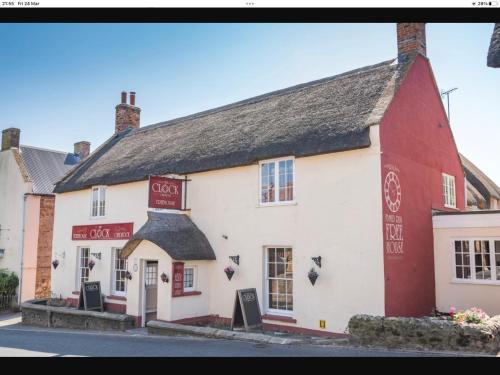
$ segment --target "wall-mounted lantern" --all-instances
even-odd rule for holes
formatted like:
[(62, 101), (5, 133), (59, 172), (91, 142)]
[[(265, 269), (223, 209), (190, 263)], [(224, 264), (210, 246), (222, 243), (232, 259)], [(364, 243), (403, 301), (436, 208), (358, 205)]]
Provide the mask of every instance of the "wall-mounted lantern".
[(234, 270), (231, 266), (226, 266), (228, 267), (224, 268), (224, 272), (225, 272), (228, 279), (228, 280), (232, 280), (231, 279), (235, 271)]
[(312, 285), (314, 286), (317, 279), (319, 275), (314, 269), (315, 268), (311, 268), (311, 269), (308, 273), (308, 277)]
[(163, 273), (160, 276), (160, 277), (162, 281), (162, 282), (167, 283), (169, 282), (169, 279), (167, 274)]
[(321, 268), (321, 261), (322, 257), (320, 256), (316, 257), (313, 257), (311, 258), (318, 267)]
[(234, 256), (229, 256), (229, 259), (235, 263), (235, 264), (239, 265), (240, 261), (240, 256), (238, 255)]
[(95, 265), (95, 262), (92, 260), (91, 260), (88, 262), (88, 266), (91, 271)]
[(53, 268), (56, 269), (59, 264), (59, 261), (56, 259), (52, 261)]
[(101, 252), (97, 252), (99, 253), (92, 253), (90, 254), (96, 258), (96, 259), (101, 260)]
[(125, 277), (129, 280), (133, 279), (132, 278), (132, 274), (127, 270), (125, 274)]

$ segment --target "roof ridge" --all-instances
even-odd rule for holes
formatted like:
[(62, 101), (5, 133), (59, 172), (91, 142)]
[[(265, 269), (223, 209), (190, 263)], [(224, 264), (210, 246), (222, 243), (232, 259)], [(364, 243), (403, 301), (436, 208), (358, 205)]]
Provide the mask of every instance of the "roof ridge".
[(393, 58), (379, 63), (365, 66), (335, 75), (298, 84), (266, 93), (214, 108), (179, 117), (173, 119), (152, 124), (133, 130), (130, 134), (140, 133), (144, 131), (148, 131), (159, 127), (173, 125), (181, 121), (203, 117), (215, 113), (236, 108), (243, 105), (252, 104), (257, 103), (270, 98), (287, 94), (307, 88), (317, 86), (323, 84), (342, 78), (347, 78), (357, 74), (364, 73), (387, 66), (396, 66), (398, 65), (393, 63), (397, 60)]
[(38, 150), (43, 151), (58, 153), (63, 154), (73, 154), (72, 152), (62, 151), (50, 149), (34, 146), (24, 145), (20, 145), (20, 148), (24, 147), (25, 148), (29, 148)]

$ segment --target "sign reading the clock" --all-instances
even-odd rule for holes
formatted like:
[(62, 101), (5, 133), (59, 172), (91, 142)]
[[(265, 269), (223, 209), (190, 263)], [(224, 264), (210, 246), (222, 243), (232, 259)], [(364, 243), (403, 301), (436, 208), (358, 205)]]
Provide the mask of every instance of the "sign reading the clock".
[(384, 211), (384, 231), (385, 253), (392, 259), (401, 259), (404, 252), (403, 245), (404, 245), (403, 228), (403, 217), (398, 213), (401, 207), (402, 197), (402, 190), (398, 175), (399, 169), (392, 165), (386, 165), (384, 166), (388, 171), (385, 176), (383, 187), (383, 191), (386, 208)]
[(149, 208), (172, 209), (181, 210), (182, 204), (182, 180), (158, 176), (150, 176), (149, 185)]

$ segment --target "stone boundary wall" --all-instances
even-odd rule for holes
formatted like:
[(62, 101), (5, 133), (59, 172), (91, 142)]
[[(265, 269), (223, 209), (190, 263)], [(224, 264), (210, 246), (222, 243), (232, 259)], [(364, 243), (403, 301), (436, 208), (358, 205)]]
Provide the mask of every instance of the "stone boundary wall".
[(483, 324), (471, 324), (461, 325), (442, 319), (431, 317), (417, 318), (395, 317), (386, 317), (363, 315), (354, 315), (348, 323), (348, 330), (350, 334), (350, 342), (359, 345), (370, 345), (391, 348), (399, 348), (425, 350), (466, 351), (471, 352), (497, 354), (500, 350), (500, 315), (491, 318)]
[(135, 322), (134, 317), (124, 314), (118, 314), (106, 312), (86, 311), (68, 307), (46, 306), (47, 299), (43, 300), (33, 300), (25, 302), (21, 304), (22, 318), (22, 324), (42, 327), (57, 328), (83, 329), (96, 330), (113, 330), (124, 331), (130, 329), (135, 328)]

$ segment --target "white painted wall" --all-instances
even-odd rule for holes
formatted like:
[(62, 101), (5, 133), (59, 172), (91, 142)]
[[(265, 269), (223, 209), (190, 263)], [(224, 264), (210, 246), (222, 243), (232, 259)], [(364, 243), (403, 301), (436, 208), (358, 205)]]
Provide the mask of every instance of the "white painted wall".
[(5, 268), (15, 272), (20, 278), (21, 264), (21, 259), (23, 207), (24, 194), (31, 191), (31, 183), (25, 182), (18, 165), (14, 156), (14, 149), (0, 151), (0, 237), (0, 248), (5, 249), (5, 254), (4, 258), (0, 258), (0, 268)]
[(448, 312), (452, 305), (460, 310), (478, 306), (490, 315), (500, 315), (500, 281), (490, 282), (486, 281), (482, 284), (465, 281), (454, 281), (454, 240), (474, 240), (495, 239), (500, 240), (500, 213), (488, 214), (468, 213), (470, 214), (433, 216), (434, 232), (434, 253), (436, 296), (436, 304), (439, 311)]
[[(326, 331), (343, 332), (350, 317), (357, 313), (384, 315), (384, 287), (380, 150), (377, 125), (371, 128), (371, 148), (296, 159), (296, 205), (264, 207), (258, 205), (259, 189), (259, 176), (258, 165), (254, 165), (189, 175), (187, 202), (191, 218), (207, 237), (216, 253), (217, 261), (200, 262), (199, 288), (204, 289), (201, 296), (176, 297), (166, 312), (160, 305), (168, 306), (171, 286), (159, 282), (159, 293), (165, 300), (159, 302), (159, 319), (172, 320), (210, 314), (231, 318), (235, 289), (255, 287), (264, 314), (264, 246), (293, 246), (294, 286), (294, 315), (297, 327), (319, 329), (319, 319), (326, 320)], [(86, 245), (107, 255), (113, 246), (122, 246), (126, 241), (71, 241), (71, 226), (76, 225), (127, 222), (134, 221), (134, 232), (147, 220), (148, 182), (144, 181), (107, 187), (106, 219), (90, 220), (90, 190), (59, 194), (56, 199), (53, 253), (66, 252), (66, 258), (52, 274), (52, 284), (54, 292), (69, 297), (76, 286), (76, 247)], [(144, 241), (129, 258), (129, 270), (135, 261), (147, 256), (159, 257), (159, 275), (166, 269), (171, 279), (171, 261), (154, 245)], [(101, 280), (104, 293), (108, 294), (111, 271), (110, 257), (106, 255), (91, 273), (91, 280)], [(131, 315), (139, 314), (139, 278), (134, 274), (128, 290), (127, 310)], [(315, 267), (320, 275), (314, 287), (310, 284), (307, 273), (314, 264), (310, 257), (319, 255), (323, 257), (323, 268)], [(237, 270), (230, 282), (222, 269), (231, 263)], [(235, 266), (227, 257), (240, 254), (240, 266)]]

